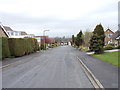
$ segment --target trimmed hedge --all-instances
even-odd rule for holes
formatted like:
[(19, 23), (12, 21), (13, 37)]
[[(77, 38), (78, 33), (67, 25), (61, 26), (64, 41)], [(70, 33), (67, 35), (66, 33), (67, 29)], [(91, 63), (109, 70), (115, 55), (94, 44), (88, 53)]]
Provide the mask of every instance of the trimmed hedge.
[(13, 38), (10, 38), (9, 41), (9, 47), (11, 47), (10, 50), (12, 56), (21, 56), (29, 54), (39, 50), (39, 47), (36, 39), (30, 38), (15, 38), (17, 39)]
[(25, 55), (25, 45), (24, 47), (25, 43), (25, 40), (21, 38), (10, 38), (9, 40), (9, 44), (11, 55), (12, 56), (21, 56)]
[(10, 52), (9, 47), (8, 38), (4, 37), (4, 39), (2, 36), (1, 40), (2, 38), (1, 42), (2, 40), (2, 59), (3, 59), (10, 56)]
[(2, 41), (3, 42), (2, 45), (2, 49), (3, 53), (2, 51), (2, 57), (3, 59), (10, 56), (14, 56), (17, 57), (29, 54), (35, 52), (39, 50), (39, 46), (36, 39), (32, 38), (8, 38), (10, 39), (6, 38), (3, 38)]
[(0, 60), (2, 60), (2, 38), (0, 38)]

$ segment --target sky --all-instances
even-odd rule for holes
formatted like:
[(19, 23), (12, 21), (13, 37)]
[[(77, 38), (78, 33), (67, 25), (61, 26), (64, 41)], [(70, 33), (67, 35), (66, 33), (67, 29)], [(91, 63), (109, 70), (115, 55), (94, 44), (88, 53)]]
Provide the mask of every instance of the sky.
[(24, 31), (28, 33), (29, 34), (34, 34), (37, 36), (42, 36), (44, 30), (51, 30), (44, 33), (50, 37), (64, 37), (62, 36), (70, 37), (74, 34), (75, 36), (81, 29), (84, 33), (86, 30), (92, 32), (97, 24), (102, 24), (105, 31), (108, 27), (109, 28), (115, 32), (117, 29), (118, 31), (118, 4), (119, 0), (0, 0), (0, 23), (1, 21), (3, 25), (11, 27), (13, 30), (20, 31)]

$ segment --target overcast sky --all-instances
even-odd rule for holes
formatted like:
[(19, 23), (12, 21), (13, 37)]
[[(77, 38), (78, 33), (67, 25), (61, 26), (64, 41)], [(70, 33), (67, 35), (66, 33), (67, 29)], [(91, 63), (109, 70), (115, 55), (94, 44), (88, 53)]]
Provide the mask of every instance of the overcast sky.
[(51, 30), (48, 32), (46, 32), (46, 35), (49, 35), (49, 37), (61, 37), (65, 36), (67, 37), (71, 37), (72, 34), (76, 34), (75, 35), (81, 30), (86, 31), (86, 29), (93, 31), (96, 25), (100, 23), (102, 23), (103, 26), (105, 30), (109, 27), (111, 30), (116, 31), (118, 28), (118, 1), (120, 0), (0, 0), (0, 23), (1, 21), (3, 25), (10, 26), (13, 30), (20, 31), (26, 31), (28, 34), (43, 35), (43, 30)]

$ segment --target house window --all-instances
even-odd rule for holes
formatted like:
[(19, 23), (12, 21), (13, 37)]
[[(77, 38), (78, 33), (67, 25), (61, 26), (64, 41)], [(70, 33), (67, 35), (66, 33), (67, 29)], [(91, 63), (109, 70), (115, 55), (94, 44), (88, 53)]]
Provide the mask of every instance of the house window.
[(12, 37), (14, 34), (12, 31), (11, 33)]
[(18, 33), (15, 33), (15, 36), (18, 36)]
[(111, 38), (112, 36), (112, 34), (108, 34), (108, 38)]

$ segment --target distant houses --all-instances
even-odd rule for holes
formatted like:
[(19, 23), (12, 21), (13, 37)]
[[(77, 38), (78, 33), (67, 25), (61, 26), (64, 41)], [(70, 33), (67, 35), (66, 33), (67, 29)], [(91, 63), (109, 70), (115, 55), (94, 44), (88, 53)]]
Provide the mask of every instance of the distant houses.
[[(60, 44), (62, 43), (60, 42), (65, 43), (69, 41), (71, 40), (69, 39), (70, 40), (66, 39), (62, 39), (64, 40), (57, 38), (59, 39), (55, 38), (50, 38), (47, 36), (36, 36), (33, 34), (28, 34), (24, 31), (16, 31), (11, 28), (7, 26), (2, 26), (4, 25), (0, 24), (0, 37), (16, 38), (24, 38), (25, 37), (36, 38), (39, 44), (40, 47), (40, 45), (46, 43), (49, 47), (49, 44), (55, 43), (56, 42)], [(111, 45), (117, 46), (120, 45), (120, 24), (118, 25), (119, 29), (115, 32), (114, 32), (108, 28), (105, 32), (105, 37), (106, 35), (105, 40), (105, 46), (110, 44)]]
[(48, 46), (53, 43), (55, 43), (55, 39), (54, 38), (50, 38), (47, 36), (35, 36), (35, 37), (37, 40), (39, 44), (40, 45), (46, 43), (47, 45)]

